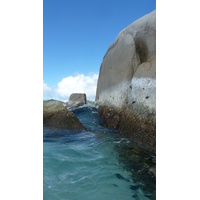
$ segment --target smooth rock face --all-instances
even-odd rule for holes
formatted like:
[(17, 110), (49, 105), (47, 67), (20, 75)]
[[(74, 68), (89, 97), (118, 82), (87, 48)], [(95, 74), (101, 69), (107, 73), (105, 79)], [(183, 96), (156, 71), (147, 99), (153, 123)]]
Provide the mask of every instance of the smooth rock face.
[(120, 32), (115, 41), (108, 49), (103, 59), (100, 70), (96, 94), (96, 104), (99, 105), (99, 113), (102, 118), (104, 123), (111, 127), (118, 128), (121, 133), (125, 134), (139, 144), (143, 145), (152, 150), (155, 151), (156, 141), (156, 11), (153, 11), (129, 25), (129, 26)]
[(72, 109), (73, 108), (84, 105), (85, 103), (86, 105), (86, 94), (84, 93), (74, 93), (70, 95), (69, 100), (69, 105)]
[(65, 103), (58, 101), (54, 100), (50, 100), (48, 101), (43, 101), (43, 126), (58, 128), (62, 128), (73, 129), (78, 130), (85, 129), (85, 128), (80, 122), (74, 114), (65, 108)]

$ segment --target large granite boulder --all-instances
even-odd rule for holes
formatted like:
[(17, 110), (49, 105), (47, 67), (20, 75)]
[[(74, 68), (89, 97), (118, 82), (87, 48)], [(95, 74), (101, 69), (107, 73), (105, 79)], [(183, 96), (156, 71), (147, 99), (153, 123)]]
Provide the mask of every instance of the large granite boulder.
[(120, 32), (113, 44), (111, 44), (106, 53), (101, 64), (97, 88), (96, 95), (96, 104), (99, 105), (99, 114), (103, 121), (107, 126), (117, 128), (124, 134), (139, 144), (148, 148), (151, 150), (155, 151), (156, 143), (156, 11), (154, 11), (148, 14), (134, 22)]
[(82, 105), (86, 104), (86, 94), (84, 93), (74, 93), (72, 94), (71, 94), (69, 98), (69, 102), (68, 102), (70, 107), (73, 108), (80, 106), (84, 106)]
[(49, 127), (60, 128), (74, 129), (77, 130), (85, 129), (85, 127), (84, 127), (73, 113), (67, 109), (66, 108), (66, 103), (55, 100), (49, 100), (47, 101), (43, 101), (43, 126)]

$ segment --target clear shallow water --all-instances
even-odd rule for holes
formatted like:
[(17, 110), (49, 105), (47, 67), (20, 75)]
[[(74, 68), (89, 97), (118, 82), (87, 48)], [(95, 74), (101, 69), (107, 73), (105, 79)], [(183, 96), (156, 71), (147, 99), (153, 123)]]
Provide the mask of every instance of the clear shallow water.
[(87, 131), (72, 131), (64, 129), (56, 129), (44, 128), (43, 159), (43, 192), (44, 200), (80, 200), (106, 200), (153, 199), (155, 198), (155, 179), (149, 171), (149, 168), (155, 165), (155, 161), (153, 156), (142, 150), (117, 133), (117, 131), (103, 127), (97, 113), (97, 109), (94, 107), (83, 107), (73, 111), (84, 125), (87, 129)]

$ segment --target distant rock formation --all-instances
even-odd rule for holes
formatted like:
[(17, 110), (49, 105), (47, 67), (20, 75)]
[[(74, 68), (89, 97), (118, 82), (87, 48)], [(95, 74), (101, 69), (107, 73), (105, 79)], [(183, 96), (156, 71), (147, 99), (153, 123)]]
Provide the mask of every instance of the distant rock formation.
[(97, 88), (96, 95), (96, 104), (99, 105), (99, 114), (103, 121), (107, 126), (117, 128), (124, 134), (137, 143), (142, 145), (154, 151), (156, 147), (156, 11), (154, 11), (141, 18), (131, 24), (119, 33), (114, 43), (110, 45), (105, 55), (101, 64)]
[(69, 98), (69, 102), (68, 102), (70, 107), (73, 108), (80, 106), (84, 106), (82, 105), (86, 104), (86, 94), (84, 93), (74, 93), (72, 94), (71, 94)]
[(78, 130), (85, 129), (85, 128), (80, 122), (77, 118), (72, 112), (65, 108), (66, 104), (63, 102), (55, 100), (49, 100), (47, 101), (43, 101), (43, 126), (58, 128), (62, 128), (73, 129)]

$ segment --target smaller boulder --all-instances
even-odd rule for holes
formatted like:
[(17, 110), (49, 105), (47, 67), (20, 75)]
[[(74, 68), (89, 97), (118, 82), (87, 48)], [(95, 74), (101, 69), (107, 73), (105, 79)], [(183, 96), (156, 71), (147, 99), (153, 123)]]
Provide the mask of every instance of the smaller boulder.
[(62, 109), (64, 110), (53, 111), (47, 112), (49, 111), (43, 111), (43, 126), (57, 128), (64, 128), (76, 130), (85, 130), (85, 128), (77, 118), (74, 114), (66, 109)]
[(52, 99), (48, 100), (44, 100), (43, 103), (43, 111), (48, 112), (52, 112), (61, 110), (65, 109), (65, 108), (67, 105), (67, 103), (60, 101)]
[(54, 100), (50, 100), (46, 101), (43, 101), (43, 126), (47, 127), (60, 128), (64, 128), (76, 130), (85, 130), (85, 128), (78, 119), (72, 112), (65, 108), (66, 104), (63, 102), (58, 101)]
[(84, 93), (75, 93), (71, 94), (69, 98), (69, 102), (68, 102), (70, 107), (73, 108), (80, 106), (82, 106), (86, 104), (86, 94)]

